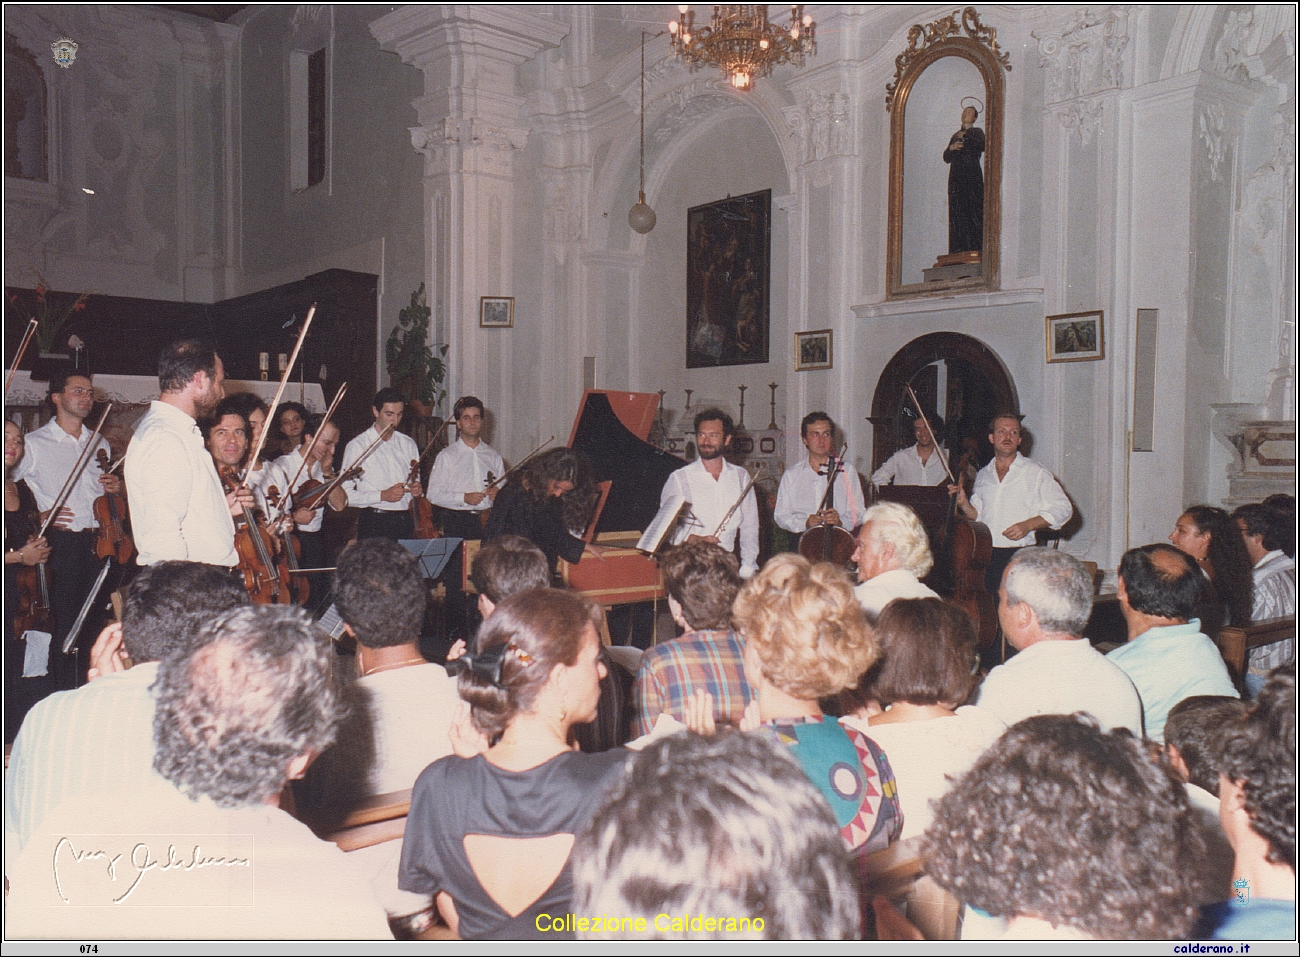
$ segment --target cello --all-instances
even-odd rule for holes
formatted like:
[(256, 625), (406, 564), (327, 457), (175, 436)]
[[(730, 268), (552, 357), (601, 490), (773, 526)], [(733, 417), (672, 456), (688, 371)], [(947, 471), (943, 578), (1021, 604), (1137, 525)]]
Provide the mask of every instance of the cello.
[[(856, 547), (855, 537), (841, 526), (828, 524), (823, 517), (822, 523), (808, 529), (799, 536), (798, 553), (811, 562), (828, 562), (843, 567), (850, 567)], [(846, 450), (842, 446), (839, 457), (832, 455), (826, 466), (828, 474), (826, 491), (817, 509), (819, 515), (832, 507), (836, 477), (843, 469), (843, 455)]]
[[(106, 492), (94, 500), (93, 511), (98, 524), (95, 548), (97, 559), (112, 558), (120, 565), (128, 564), (135, 553), (134, 543), (126, 528), (127, 514), (126, 502), (120, 494)], [(110, 468), (107, 451), (102, 448), (96, 452), (96, 459), (103, 474), (110, 474), (116, 466)]]

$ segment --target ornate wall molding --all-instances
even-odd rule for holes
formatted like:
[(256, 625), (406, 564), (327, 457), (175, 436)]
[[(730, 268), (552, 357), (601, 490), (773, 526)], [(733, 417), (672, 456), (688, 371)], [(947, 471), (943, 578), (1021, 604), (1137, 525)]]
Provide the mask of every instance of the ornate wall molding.
[(1211, 180), (1217, 182), (1231, 132), (1225, 130), (1226, 121), (1223, 106), (1216, 102), (1203, 107), (1198, 115), (1197, 136), (1205, 147), (1210, 167)]
[(1221, 34), (1214, 47), (1212, 66), (1214, 72), (1230, 80), (1244, 82), (1250, 79), (1250, 72), (1244, 61), (1250, 54), (1249, 48), (1253, 35), (1258, 32), (1254, 20), (1254, 10), (1227, 10)]
[[(430, 125), (409, 128), (412, 147), (426, 159), (426, 175), (444, 174), (467, 165), (467, 160), (471, 155), (478, 171), (508, 176), (513, 172), (513, 154), (526, 146), (530, 131), (523, 128), (493, 126), (477, 118), (461, 118), (448, 116)], [(458, 165), (455, 152), (460, 151)]]
[(965, 33), (965, 37), (987, 47), (994, 57), (1007, 71), (1011, 71), (1010, 54), (1000, 48), (997, 41), (997, 29), (983, 25), (975, 8), (966, 6), (960, 13), (955, 11), (951, 14), (926, 24), (915, 24), (908, 30), (908, 46), (895, 60), (896, 70), (892, 81), (886, 86), (885, 105), (887, 111), (892, 111), (894, 99), (900, 81), (912, 62), (932, 47)]
[(1076, 100), (1069, 103), (1060, 110), (1059, 117), (1062, 125), (1079, 145), (1088, 146), (1100, 125), (1104, 111), (1103, 102), (1098, 98)]
[(848, 94), (833, 92), (812, 92), (800, 97), (801, 102), (794, 106), (782, 108), (782, 113), (786, 121), (788, 134), (799, 143), (800, 162), (804, 165), (834, 156), (843, 156), (851, 154), (853, 142)]
[(1048, 105), (1123, 87), (1129, 73), (1126, 54), (1129, 46), (1128, 25), (1129, 9), (1122, 6), (1095, 9), (1086, 8), (1078, 12), (1059, 30), (1032, 31), (1031, 35), (1037, 42), (1039, 66), (1047, 71), (1046, 100)]
[(583, 183), (589, 171), (586, 167), (566, 168), (543, 167), (539, 171), (544, 190), (543, 223), (543, 240), (557, 243), (570, 243), (581, 242), (586, 239), (586, 222)]

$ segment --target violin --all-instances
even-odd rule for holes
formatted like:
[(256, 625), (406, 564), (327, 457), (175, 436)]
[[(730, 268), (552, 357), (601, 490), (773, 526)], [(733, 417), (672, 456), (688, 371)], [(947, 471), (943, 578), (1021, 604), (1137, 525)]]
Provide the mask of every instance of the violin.
[[(842, 527), (828, 524), (823, 518), (821, 524), (808, 529), (800, 535), (798, 553), (811, 562), (828, 562), (843, 567), (850, 566), (857, 546), (853, 535)], [(839, 457), (832, 456), (828, 465), (828, 477), (826, 491), (817, 511), (823, 513), (832, 507), (836, 476), (843, 470), (843, 448)]]
[(19, 595), (19, 609), (14, 621), (14, 635), (19, 636), (28, 631), (37, 631), (55, 634), (55, 621), (49, 598), (49, 574), (45, 562), (34, 566), (22, 565), (17, 571), (17, 580)]
[[(119, 494), (106, 492), (93, 502), (93, 512), (98, 524), (95, 548), (97, 559), (113, 558), (116, 563), (124, 565), (130, 562), (136, 550), (132, 539), (126, 528), (128, 514), (125, 499)], [(106, 450), (102, 448), (95, 454), (102, 473), (107, 474), (111, 471)]]
[[(294, 602), (300, 605), (306, 605), (310, 595), (310, 584), (305, 575), (291, 573), (300, 571), (301, 543), (286, 524), (281, 524), (280, 533), (283, 550), (284, 563), (289, 570)], [(268, 500), (277, 500), (280, 496), (276, 486), (272, 485), (267, 488), (266, 493)]]
[[(417, 539), (429, 539), (441, 537), (441, 533), (435, 524), (432, 505), (424, 495), (413, 495), (410, 507)], [(410, 472), (407, 479), (408, 484), (417, 484), (420, 480), (420, 461), (412, 458)]]
[[(245, 507), (236, 522), (235, 547), (239, 557), (239, 568), (243, 577), (245, 589), (255, 604), (289, 604), (293, 601), (289, 571), (282, 558), (275, 558), (275, 542), (267, 528), (249, 508)], [(241, 487), (234, 468), (223, 465), (218, 472), (227, 494)]]

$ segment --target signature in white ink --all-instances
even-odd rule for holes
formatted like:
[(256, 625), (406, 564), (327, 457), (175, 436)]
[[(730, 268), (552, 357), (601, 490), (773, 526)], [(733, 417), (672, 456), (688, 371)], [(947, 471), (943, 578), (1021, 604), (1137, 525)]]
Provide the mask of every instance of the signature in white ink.
[(123, 903), (134, 893), (147, 873), (186, 873), (205, 868), (251, 867), (250, 857), (205, 854), (198, 843), (192, 844), (188, 858), (181, 857), (174, 842), (168, 842), (165, 855), (157, 857), (147, 841), (139, 841), (131, 848), (129, 855), (105, 849), (78, 849), (71, 838), (64, 836), (55, 845), (53, 857), (53, 876), (60, 899), (67, 904), (73, 903), (65, 892), (60, 867), (100, 863), (105, 868), (105, 876), (110, 883), (117, 884), (119, 880), (119, 865), (125, 857), (130, 866), (122, 868), (122, 884), (129, 882), (121, 894), (110, 899), (113, 904)]

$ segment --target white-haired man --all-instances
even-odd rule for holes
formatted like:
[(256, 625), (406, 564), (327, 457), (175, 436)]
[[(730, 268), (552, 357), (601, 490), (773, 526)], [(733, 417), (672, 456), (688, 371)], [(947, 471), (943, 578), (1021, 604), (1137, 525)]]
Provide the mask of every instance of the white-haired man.
[(855, 594), (865, 613), (873, 619), (891, 601), (897, 598), (913, 598), (940, 597), (919, 580), (927, 574), (934, 564), (926, 532), (919, 519), (910, 508), (894, 502), (879, 502), (866, 511), (853, 558), (857, 565), (859, 582)]

